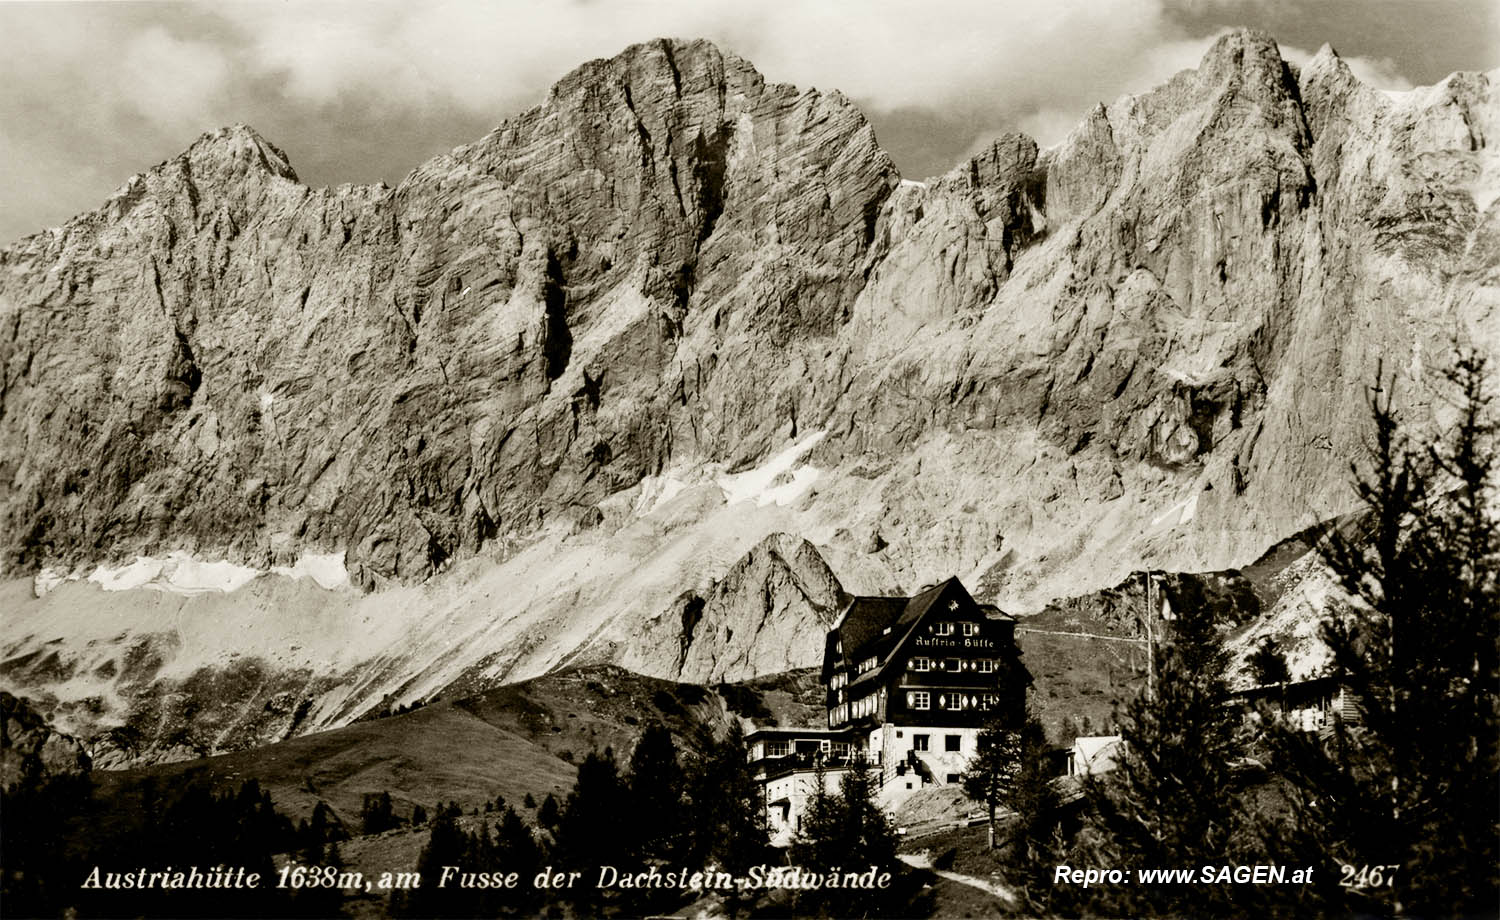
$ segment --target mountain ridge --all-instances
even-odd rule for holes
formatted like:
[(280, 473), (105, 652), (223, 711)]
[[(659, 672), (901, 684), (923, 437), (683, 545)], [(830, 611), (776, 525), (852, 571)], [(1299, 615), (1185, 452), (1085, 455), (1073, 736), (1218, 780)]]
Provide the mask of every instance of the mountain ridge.
[[(1347, 462), (1359, 454), (1365, 387), (1383, 356), (1413, 421), (1441, 424), (1430, 373), (1455, 336), (1493, 348), (1500, 295), (1494, 79), (1473, 73), (1397, 98), (1361, 85), (1329, 49), (1297, 72), (1264, 33), (1234, 32), (1161, 88), (1097, 107), (1054, 149), (1008, 134), (928, 184), (903, 181), (861, 114), (842, 96), (768, 83), (746, 63), (703, 43), (653, 42), (577, 68), (538, 106), (415, 170), (398, 185), (307, 189), (279, 149), (247, 127), (218, 131), (125, 186), (99, 210), (0, 250), (0, 517), (7, 578), (35, 573), (0, 634), (0, 680), (36, 681), (84, 720), (104, 724), (203, 670), (237, 687), (263, 667), (289, 719), (299, 694), (313, 700), (306, 728), (341, 724), (386, 698), (409, 703), (458, 680), (473, 685), (537, 676), (565, 662), (629, 659), (641, 671), (675, 677), (687, 659), (677, 640), (641, 644), (644, 628), (686, 593), (701, 597), (773, 533), (807, 542), (849, 593), (898, 593), (951, 574), (1017, 613), (1114, 585), (1138, 570), (1214, 571), (1248, 563), (1277, 541), (1348, 509)], [(720, 622), (737, 636), (764, 610), (782, 610), (777, 636), (813, 628), (783, 568), (748, 566), (788, 594), (725, 605)], [(244, 568), (239, 592), (162, 599), (216, 558)], [(747, 649), (725, 646), (702, 658), (715, 680), (760, 667)], [(257, 574), (317, 570), (338, 586), (337, 564), (364, 594)], [(123, 666), (135, 647), (162, 659), (158, 685)], [(61, 628), (59, 668), (36, 669)], [(213, 626), (245, 631), (243, 658)], [(113, 611), (109, 635), (87, 620), (99, 606)], [(112, 565), (139, 556), (140, 579)]]

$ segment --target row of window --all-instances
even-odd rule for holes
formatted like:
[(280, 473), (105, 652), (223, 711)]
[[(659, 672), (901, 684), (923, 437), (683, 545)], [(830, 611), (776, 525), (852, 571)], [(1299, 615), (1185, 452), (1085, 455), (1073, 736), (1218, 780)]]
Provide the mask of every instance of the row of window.
[[(947, 621), (933, 624), (932, 629), (933, 634), (939, 636), (952, 636), (955, 631), (955, 623)], [(966, 621), (959, 624), (963, 636), (970, 637), (978, 635), (980, 627), (977, 622)]]
[[(989, 693), (976, 694), (956, 692), (948, 693), (936, 693), (937, 708), (942, 710), (957, 711), (973, 709), (990, 710), (999, 704), (999, 694)], [(917, 710), (928, 710), (932, 708), (934, 694), (929, 691), (909, 691), (906, 696), (908, 709)]]
[[(913, 750), (920, 752), (930, 751), (930, 734), (913, 734)], [(962, 735), (948, 734), (945, 737), (945, 752), (961, 752)]]
[(955, 658), (935, 659), (920, 656), (909, 659), (908, 664), (908, 669), (915, 672), (944, 671), (957, 673), (967, 670), (972, 670), (981, 673), (993, 673), (997, 667), (997, 662), (993, 659), (976, 659), (968, 660)]
[[(765, 757), (785, 757), (790, 754), (792, 742), (788, 739), (770, 740), (765, 742)], [(819, 752), (836, 756), (844, 756), (848, 754), (851, 746), (846, 742), (835, 742), (828, 739), (819, 739)]]

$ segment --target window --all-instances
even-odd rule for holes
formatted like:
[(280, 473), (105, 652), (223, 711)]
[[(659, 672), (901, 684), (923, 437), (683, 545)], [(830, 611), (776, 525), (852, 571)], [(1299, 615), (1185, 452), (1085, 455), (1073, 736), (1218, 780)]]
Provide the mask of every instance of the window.
[(910, 781), (906, 781), (905, 788), (909, 790), (913, 788), (913, 783)]
[(950, 752), (959, 752), (961, 749), (961, 736), (956, 734), (949, 734), (945, 736), (945, 751)]
[(933, 663), (931, 659), (924, 657), (915, 657), (911, 659), (909, 664), (910, 670), (918, 672), (925, 672), (930, 670)]
[(995, 670), (996, 662), (992, 659), (979, 659), (976, 663), (977, 670), (981, 673), (993, 673)]
[(960, 780), (960, 775), (955, 773), (947, 774), (946, 782), (949, 784), (957, 784)]
[(964, 622), (962, 625), (962, 636), (974, 636), (978, 634), (979, 630), (978, 624), (973, 622)]
[(930, 693), (923, 691), (908, 692), (908, 707), (915, 710), (925, 710), (930, 709)]
[(786, 756), (790, 750), (789, 741), (785, 740), (771, 740), (766, 742), (766, 757), (775, 757)]
[(981, 696), (981, 708), (988, 710), (999, 704), (999, 698), (997, 694), (992, 694), (988, 693)]
[(954, 626), (953, 622), (941, 622), (934, 625), (933, 630), (934, 634), (940, 636), (948, 636), (953, 634)]
[(827, 739), (823, 739), (819, 741), (819, 750), (823, 753), (829, 753), (831, 750), (831, 741)]
[(925, 752), (929, 750), (929, 742), (930, 736), (926, 734), (915, 734), (913, 737), (913, 750)]
[(955, 658), (945, 659), (944, 666), (944, 670), (956, 673), (963, 669), (963, 662), (959, 659)]

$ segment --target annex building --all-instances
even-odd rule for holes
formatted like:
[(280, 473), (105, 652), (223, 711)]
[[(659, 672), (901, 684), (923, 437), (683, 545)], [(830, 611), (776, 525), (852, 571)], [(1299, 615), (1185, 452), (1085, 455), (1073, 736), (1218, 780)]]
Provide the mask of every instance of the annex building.
[(861, 763), (878, 776), (879, 799), (891, 811), (913, 792), (927, 785), (956, 783), (976, 751), (979, 732), (995, 718), (1021, 720), (1031, 676), (1021, 662), (1014, 635), (1015, 620), (993, 605), (979, 605), (954, 577), (910, 597), (854, 597), (826, 635), (821, 679), (826, 693), (826, 724), (814, 728), (762, 728), (749, 733), (750, 755), (764, 790), (773, 838), (779, 845), (791, 840), (817, 781), (819, 765), (828, 791), (836, 792), (845, 772)]

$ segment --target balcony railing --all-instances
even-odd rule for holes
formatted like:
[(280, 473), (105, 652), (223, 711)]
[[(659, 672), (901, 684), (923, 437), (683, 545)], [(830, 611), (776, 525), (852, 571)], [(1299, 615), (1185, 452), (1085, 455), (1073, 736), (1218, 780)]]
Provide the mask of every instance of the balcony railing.
[(820, 752), (796, 752), (778, 756), (768, 756), (756, 761), (754, 765), (768, 774), (780, 774), (802, 770), (813, 770), (820, 764), (826, 769), (835, 769), (849, 767), (862, 760), (865, 766), (872, 767), (878, 766), (878, 759), (856, 752), (838, 753)]

